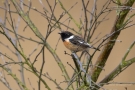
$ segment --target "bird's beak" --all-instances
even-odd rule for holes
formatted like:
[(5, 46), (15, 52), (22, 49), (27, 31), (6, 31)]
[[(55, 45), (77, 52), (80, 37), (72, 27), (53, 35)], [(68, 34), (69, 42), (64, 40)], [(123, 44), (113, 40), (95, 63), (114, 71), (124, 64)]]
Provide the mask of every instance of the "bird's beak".
[(57, 34), (62, 34), (60, 32)]

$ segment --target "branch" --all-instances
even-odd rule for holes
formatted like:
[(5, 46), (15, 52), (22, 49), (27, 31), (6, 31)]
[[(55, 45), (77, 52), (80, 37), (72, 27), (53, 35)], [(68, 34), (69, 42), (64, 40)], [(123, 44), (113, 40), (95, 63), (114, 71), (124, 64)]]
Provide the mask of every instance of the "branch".
[[(65, 68), (65, 67), (56, 53), (52, 48), (47, 42), (44, 42), (44, 38), (41, 33), (40, 33), (38, 29), (34, 24), (34, 22), (33, 24), (29, 17), (26, 13), (23, 13), (25, 12), (21, 10), (18, 5), (16, 1), (14, 0), (12, 0), (12, 2), (15, 7), (17, 11), (17, 12), (27, 24), (31, 29), (37, 37), (41, 39), (46, 47), (50, 52), (53, 56), (61, 70), (63, 74), (65, 79), (68, 81), (70, 80), (69, 76)], [(44, 80), (44, 83), (42, 79), (41, 81), (43, 82), (48, 89), (50, 89), (46, 82)], [(37, 76), (38, 76), (36, 73), (34, 74)]]
[(80, 25), (76, 22), (69, 12), (66, 10), (64, 6), (60, 0), (58, 0), (59, 3), (61, 7), (65, 12), (66, 13), (68, 14), (71, 19), (80, 30)]
[[(95, 65), (102, 67), (104, 67), (107, 60), (112, 50), (114, 45), (115, 45), (115, 42), (112, 42), (112, 40), (116, 40), (118, 37), (121, 31), (118, 32), (113, 35), (107, 40), (107, 44), (103, 47), (103, 49), (96, 62), (94, 66), (97, 66)], [(118, 14), (114, 23), (114, 25), (110, 33), (110, 34), (117, 31), (118, 30), (122, 27), (123, 27), (123, 24), (126, 17), (129, 11), (130, 10), (124, 10), (120, 12), (119, 15)], [(98, 78), (102, 70), (101, 68), (93, 67), (91, 75), (92, 75), (92, 79), (93, 81), (97, 81)], [(127, 6), (132, 6), (135, 1), (135, 0), (130, 0), (124, 5)]]
[(100, 84), (101, 83), (106, 83), (110, 81), (118, 75), (124, 70), (128, 67), (135, 62), (135, 57), (133, 58), (132, 58), (119, 64), (115, 69), (102, 80), (98, 83)]
[(25, 90), (30, 90), (23, 84), (24, 83), (20, 81), (15, 74), (12, 73), (8, 68), (2, 67), (8, 74), (9, 75), (14, 78), (14, 79), (19, 85), (20, 86)]
[(135, 62), (135, 57), (128, 60), (125, 60), (127, 56), (131, 50), (134, 45), (135, 45), (135, 40), (131, 45), (122, 59), (119, 65), (109, 74), (102, 80), (98, 83), (106, 83), (113, 79), (118, 75), (124, 70), (128, 67)]

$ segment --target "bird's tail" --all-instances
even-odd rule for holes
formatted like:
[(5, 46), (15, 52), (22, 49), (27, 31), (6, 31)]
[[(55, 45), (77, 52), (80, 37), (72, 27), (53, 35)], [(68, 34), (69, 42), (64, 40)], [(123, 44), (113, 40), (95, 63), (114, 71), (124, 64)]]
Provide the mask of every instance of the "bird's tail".
[(101, 51), (99, 49), (92, 46), (90, 46), (90, 48), (95, 49), (99, 51)]

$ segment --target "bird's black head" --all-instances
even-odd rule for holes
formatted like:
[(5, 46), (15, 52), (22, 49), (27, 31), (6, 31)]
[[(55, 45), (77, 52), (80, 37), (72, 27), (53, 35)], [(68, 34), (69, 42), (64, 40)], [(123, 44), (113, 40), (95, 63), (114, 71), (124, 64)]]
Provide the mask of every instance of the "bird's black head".
[(59, 33), (60, 34), (63, 41), (67, 38), (68, 38), (73, 35), (71, 32), (67, 31), (61, 31), (63, 32)]

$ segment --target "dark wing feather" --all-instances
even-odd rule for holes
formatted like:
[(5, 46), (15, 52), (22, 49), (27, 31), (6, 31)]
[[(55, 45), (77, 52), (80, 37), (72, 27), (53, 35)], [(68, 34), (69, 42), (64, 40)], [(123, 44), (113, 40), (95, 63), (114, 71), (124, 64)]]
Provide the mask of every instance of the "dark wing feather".
[[(75, 35), (73, 39), (70, 39), (70, 42), (73, 43), (73, 44), (78, 46), (79, 47), (80, 46), (85, 48), (89, 48), (87, 47), (95, 49), (99, 51), (101, 51), (99, 49), (92, 46), (85, 42), (83, 38), (80, 37)], [(82, 43), (81, 44), (81, 42), (82, 42)]]
[[(88, 48), (86, 47), (90, 47), (89, 44), (86, 43), (83, 38), (80, 37), (75, 35), (73, 39), (69, 39), (71, 40), (69, 41), (75, 45), (84, 47)], [(81, 42), (82, 42), (82, 43), (81, 44)]]

